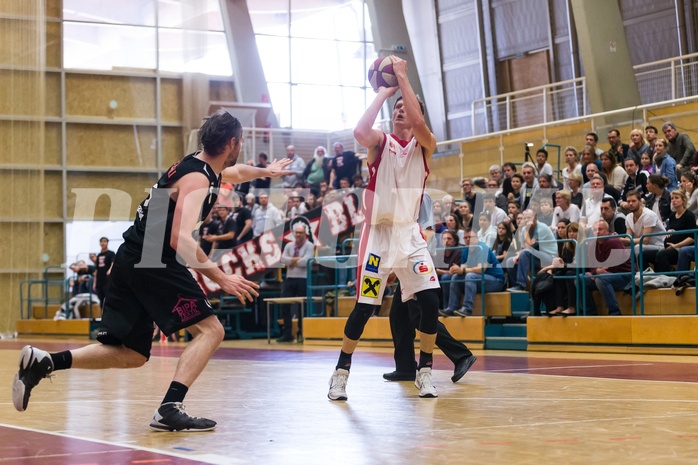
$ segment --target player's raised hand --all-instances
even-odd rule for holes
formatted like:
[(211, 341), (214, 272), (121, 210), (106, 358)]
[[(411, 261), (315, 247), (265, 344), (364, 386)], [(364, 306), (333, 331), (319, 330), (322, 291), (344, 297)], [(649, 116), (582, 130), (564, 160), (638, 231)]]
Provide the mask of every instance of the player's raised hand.
[(236, 296), (244, 305), (247, 301), (251, 301), (259, 295), (257, 291), (259, 284), (247, 280), (241, 276), (236, 274), (231, 275), (226, 275), (222, 282), (218, 283), (221, 287), (222, 290), (231, 295)]
[(293, 174), (293, 171), (283, 169), (292, 163), (292, 160), (288, 158), (283, 158), (285, 159), (279, 160), (275, 159), (265, 168), (267, 172), (267, 177), (277, 178), (286, 175)]

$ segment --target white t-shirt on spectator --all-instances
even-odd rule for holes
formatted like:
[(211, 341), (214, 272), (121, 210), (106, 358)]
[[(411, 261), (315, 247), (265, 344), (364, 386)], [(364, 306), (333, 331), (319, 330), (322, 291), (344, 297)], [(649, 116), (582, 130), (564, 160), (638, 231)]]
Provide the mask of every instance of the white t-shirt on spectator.
[[(642, 236), (645, 228), (652, 228), (650, 232), (652, 233), (665, 232), (665, 228), (659, 216), (651, 210), (644, 207), (640, 216), (636, 221), (633, 214), (631, 213), (626, 216), (626, 221), (627, 233), (636, 239)], [(664, 236), (659, 235), (650, 237), (647, 245), (663, 247), (664, 240)]]

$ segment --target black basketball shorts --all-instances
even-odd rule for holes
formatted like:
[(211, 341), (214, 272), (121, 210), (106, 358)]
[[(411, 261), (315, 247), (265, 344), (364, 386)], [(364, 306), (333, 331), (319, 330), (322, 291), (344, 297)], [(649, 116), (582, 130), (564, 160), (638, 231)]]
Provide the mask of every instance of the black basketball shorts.
[(154, 322), (166, 336), (197, 323), (215, 313), (201, 288), (187, 268), (179, 263), (167, 263), (165, 268), (143, 268), (136, 266), (141, 260), (140, 254), (132, 251), (124, 244), (118, 249), (110, 276), (110, 281), (104, 306), (101, 325), (97, 339), (104, 344), (121, 344), (149, 358), (151, 349)]

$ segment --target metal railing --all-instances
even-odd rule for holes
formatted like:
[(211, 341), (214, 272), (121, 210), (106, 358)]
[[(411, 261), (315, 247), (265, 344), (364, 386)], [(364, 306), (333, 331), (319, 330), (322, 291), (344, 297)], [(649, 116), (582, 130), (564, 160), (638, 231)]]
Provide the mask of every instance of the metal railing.
[[(581, 77), (522, 90), (474, 100), (471, 105), (471, 126), (472, 136), (536, 125), (567, 119), (589, 116), (590, 106), (585, 77)], [(698, 52), (673, 58), (634, 66), (634, 70), (639, 92), (644, 105), (698, 95)]]

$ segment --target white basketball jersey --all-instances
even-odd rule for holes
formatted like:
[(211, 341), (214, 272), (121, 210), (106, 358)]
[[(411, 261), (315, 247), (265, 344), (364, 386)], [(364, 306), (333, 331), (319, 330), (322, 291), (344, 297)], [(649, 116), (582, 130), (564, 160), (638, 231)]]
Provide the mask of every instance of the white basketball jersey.
[(379, 224), (396, 225), (416, 223), (418, 218), (419, 210), (426, 182), (429, 172), (422, 148), (414, 137), (409, 141), (402, 141), (391, 135), (384, 135), (383, 149), (374, 163), (368, 165), (370, 180), (364, 195), (364, 210), (369, 224), (375, 225)]

